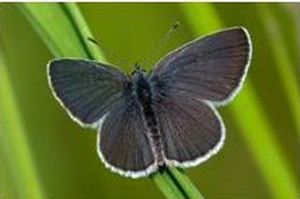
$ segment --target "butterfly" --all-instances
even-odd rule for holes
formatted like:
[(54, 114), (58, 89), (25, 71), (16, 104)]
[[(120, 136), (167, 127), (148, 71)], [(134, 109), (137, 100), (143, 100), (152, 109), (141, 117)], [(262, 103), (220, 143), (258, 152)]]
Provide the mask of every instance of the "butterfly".
[(178, 48), (161, 58), (149, 74), (138, 65), (132, 73), (127, 75), (119, 69), (109, 65), (90, 60), (66, 58), (51, 60), (48, 65), (48, 78), (50, 86), (56, 98), (74, 120), (84, 127), (90, 127), (98, 129), (97, 146), (98, 154), (106, 167), (124, 176), (135, 178), (146, 176), (158, 170), (159, 166), (173, 166), (183, 168), (195, 166), (205, 161), (218, 152), (224, 143), (225, 135), (225, 128), (222, 120), (215, 107), (230, 102), (240, 89), (246, 76), (250, 63), (252, 51), (251, 39), (246, 29), (242, 27), (234, 27), (219, 31), (192, 41)]

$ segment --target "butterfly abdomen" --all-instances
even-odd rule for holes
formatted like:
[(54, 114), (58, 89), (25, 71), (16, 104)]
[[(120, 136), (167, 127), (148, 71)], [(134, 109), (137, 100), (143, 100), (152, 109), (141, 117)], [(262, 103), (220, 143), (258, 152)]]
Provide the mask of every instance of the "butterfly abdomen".
[(145, 122), (149, 131), (148, 137), (149, 137), (152, 149), (153, 152), (157, 162), (160, 165), (164, 163), (164, 159), (163, 148), (161, 140), (161, 136), (158, 129), (157, 122), (154, 111), (152, 105), (153, 104), (152, 99), (152, 95), (149, 83), (145, 76), (142, 72), (137, 72), (133, 78), (133, 82), (137, 99), (139, 103), (142, 110)]

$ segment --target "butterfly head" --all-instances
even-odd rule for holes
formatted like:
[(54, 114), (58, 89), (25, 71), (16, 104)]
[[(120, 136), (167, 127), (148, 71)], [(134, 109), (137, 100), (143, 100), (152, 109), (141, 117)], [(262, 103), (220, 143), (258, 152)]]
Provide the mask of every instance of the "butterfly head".
[(143, 79), (147, 76), (146, 74), (146, 70), (145, 70), (141, 67), (139, 63), (135, 63), (135, 69), (132, 71), (131, 76), (132, 80), (135, 81), (140, 80), (138, 79)]
[(146, 71), (146, 70), (142, 68), (140, 64), (138, 63), (139, 62), (135, 63), (134, 67), (136, 68), (132, 71), (131, 76), (136, 76), (145, 75)]

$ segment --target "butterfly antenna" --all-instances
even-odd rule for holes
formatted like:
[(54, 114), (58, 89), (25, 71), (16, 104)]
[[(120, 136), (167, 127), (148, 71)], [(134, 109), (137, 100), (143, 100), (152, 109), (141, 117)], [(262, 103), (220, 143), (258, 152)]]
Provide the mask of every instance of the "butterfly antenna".
[(172, 24), (170, 28), (159, 41), (157, 45), (155, 45), (153, 49), (150, 52), (146, 58), (145, 58), (141, 60), (145, 60), (140, 62), (142, 63), (145, 63), (150, 62), (150, 61), (156, 54), (161, 48), (168, 40), (173, 32), (180, 26), (180, 22), (176, 22)]
[(87, 38), (88, 40), (89, 41), (94, 44), (101, 48), (102, 52), (103, 51), (117, 60), (118, 60), (118, 62), (122, 65), (126, 66), (130, 65), (128, 66), (133, 65), (130, 62), (122, 58), (115, 53), (111, 51), (107, 48), (106, 48), (102, 45), (100, 45), (98, 41), (93, 38), (89, 37)]

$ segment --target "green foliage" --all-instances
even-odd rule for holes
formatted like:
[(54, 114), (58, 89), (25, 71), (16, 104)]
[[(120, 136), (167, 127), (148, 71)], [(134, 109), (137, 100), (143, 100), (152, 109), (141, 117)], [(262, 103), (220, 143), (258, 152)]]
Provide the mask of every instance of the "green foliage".
[[(56, 57), (83, 57), (97, 59), (104, 59), (97, 47), (88, 41), (89, 37), (93, 38), (80, 12), (75, 4), (44, 3), (40, 4), (24, 3), (26, 4), (19, 4), (19, 8), (21, 9), (32, 25), (36, 30), (47, 45), (47, 46)], [(67, 37), (69, 39), (61, 39)]]
[[(25, 198), (40, 199), (44, 198), (43, 191), (39, 180), (34, 161), (31, 154), (26, 135), (27, 133), (19, 113), (17, 100), (14, 93), (7, 71), (4, 59), (1, 55), (0, 58), (0, 72), (1, 76), (0, 99), (0, 108), (1, 128), (0, 137), (1, 155), (4, 156), (6, 161), (2, 169), (10, 174), (5, 178), (0, 178), (6, 183), (0, 184), (10, 190), (8, 182), (9, 183), (13, 184), (12, 195), (7, 195), (5, 189), (0, 194), (0, 198)], [(7, 174), (5, 172), (1, 175)]]
[[(271, 37), (268, 37), (272, 46), (271, 50), (273, 55), (276, 62), (275, 66), (279, 72), (278, 73), (280, 76), (279, 80), (284, 88), (285, 94), (288, 99), (288, 105), (292, 111), (295, 124), (299, 123), (300, 119), (299, 117), (300, 115), (299, 110), (300, 112), (299, 103), (299, 88), (297, 88), (297, 77), (293, 73), (293, 65), (290, 57), (288, 54), (288, 49), (286, 49), (285, 42), (283, 39), (284, 36), (280, 33), (277, 20), (273, 20), (274, 18), (274, 14), (270, 8), (269, 4), (261, 4), (257, 6), (259, 15), (260, 15), (264, 25), (267, 33)], [(296, 30), (292, 28), (293, 33), (296, 33)]]

